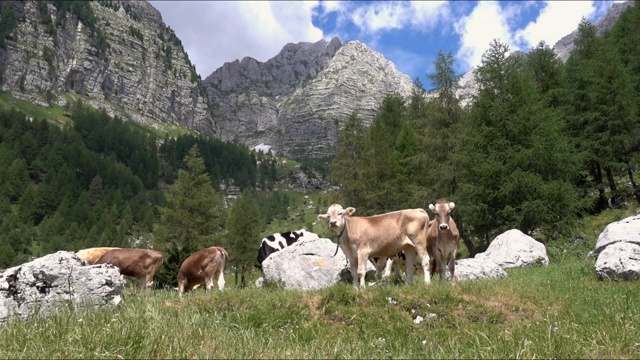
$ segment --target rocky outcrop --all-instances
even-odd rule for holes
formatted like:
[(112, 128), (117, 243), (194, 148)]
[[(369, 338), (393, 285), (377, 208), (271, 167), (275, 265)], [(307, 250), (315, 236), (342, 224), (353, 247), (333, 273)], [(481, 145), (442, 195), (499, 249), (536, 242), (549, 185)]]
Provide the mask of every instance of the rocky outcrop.
[(216, 105), (217, 118), (223, 119), (219, 122), (221, 138), (226, 139), (236, 138), (251, 146), (265, 144), (271, 146), (275, 152), (289, 158), (311, 157), (320, 158), (334, 155), (340, 124), (355, 112), (368, 124), (374, 117), (378, 106), (386, 94), (394, 94), (408, 98), (414, 85), (411, 79), (397, 70), (394, 64), (359, 41), (350, 41), (342, 44), (337, 37), (330, 41), (322, 40), (315, 43), (288, 44), (277, 56), (263, 63), (250, 58), (225, 64), (204, 80), (210, 101)]
[[(326, 288), (342, 281), (351, 283), (351, 276), (347, 260), (341, 249), (336, 252), (336, 244), (325, 238), (299, 241), (279, 251), (272, 254), (263, 261), (262, 266), (265, 282), (284, 284), (285, 289), (295, 289), (310, 290)], [(375, 269), (371, 263), (367, 261), (367, 270), (369, 277), (375, 276)]]
[(116, 267), (109, 265), (103, 265), (85, 266), (81, 260), (72, 252), (61, 251), (42, 257), (16, 267), (9, 268), (0, 275), (0, 325), (15, 319), (22, 320), (34, 316), (47, 316), (62, 308), (67, 308), (70, 304), (75, 308), (99, 306), (116, 306), (121, 303), (125, 280)]
[(4, 7), (3, 11), (13, 10), (20, 20), (5, 41), (5, 48), (0, 50), (0, 66), (3, 75), (0, 81), (0, 90), (10, 92), (14, 97), (45, 106), (54, 104), (64, 105), (72, 99), (80, 99), (96, 108), (104, 108), (110, 115), (156, 127), (162, 127), (164, 122), (178, 124), (208, 135), (215, 135), (216, 131), (199, 77), (174, 32), (163, 23), (160, 13), (146, 1), (112, 1), (86, 2), (87, 8), (77, 14), (68, 9), (55, 7), (52, 2), (14, 1), (12, 7)]
[[(456, 260), (455, 275), (458, 281), (464, 281), (486, 279), (495, 279), (504, 278), (508, 276), (502, 267), (494, 262), (486, 259), (472, 258)], [(447, 271), (448, 279), (450, 275)]]
[(596, 245), (595, 254), (597, 257), (595, 265), (595, 270), (599, 279), (614, 280), (640, 280), (640, 216), (636, 215), (607, 225), (604, 230), (599, 236)]
[(490, 244), (486, 251), (482, 253), (476, 254), (475, 259), (482, 260), (487, 260), (495, 263), (504, 269), (539, 265), (548, 266), (549, 260), (545, 245), (516, 229), (512, 229), (505, 232), (495, 238)]

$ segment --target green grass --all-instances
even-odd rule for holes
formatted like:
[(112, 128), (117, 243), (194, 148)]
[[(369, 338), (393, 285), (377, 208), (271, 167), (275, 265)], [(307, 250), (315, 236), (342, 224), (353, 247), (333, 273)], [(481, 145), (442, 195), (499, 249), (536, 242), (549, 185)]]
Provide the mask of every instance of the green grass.
[(0, 108), (10, 109), (11, 108), (16, 108), (29, 117), (36, 119), (46, 119), (60, 126), (61, 126), (71, 121), (68, 113), (63, 107), (54, 104), (50, 107), (45, 107), (37, 105), (27, 101), (17, 99), (8, 92), (0, 92)]
[[(592, 261), (573, 259), (547, 267), (508, 270), (509, 278), (498, 280), (462, 282), (454, 286), (436, 283), (425, 285), (417, 281), (411, 286), (385, 285), (358, 291), (345, 283), (323, 290), (306, 292), (269, 288), (236, 289), (230, 285), (223, 293), (196, 291), (180, 300), (174, 291), (154, 291), (146, 293), (136, 289), (127, 289), (124, 305), (115, 309), (67, 310), (48, 318), (10, 324), (0, 331), (0, 358), (636, 358), (640, 357), (640, 302), (636, 283), (598, 281), (594, 274)], [(436, 316), (417, 325), (412, 322), (415, 315), (425, 317), (429, 314)]]

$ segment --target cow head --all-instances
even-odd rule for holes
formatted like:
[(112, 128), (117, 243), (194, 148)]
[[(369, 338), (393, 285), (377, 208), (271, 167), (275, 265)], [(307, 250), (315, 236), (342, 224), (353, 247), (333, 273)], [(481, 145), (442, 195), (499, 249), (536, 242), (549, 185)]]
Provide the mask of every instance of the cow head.
[(332, 204), (328, 209), (326, 214), (322, 214), (318, 215), (318, 219), (328, 220), (330, 228), (335, 234), (340, 234), (340, 233), (344, 227), (345, 222), (344, 219), (345, 216), (350, 216), (355, 213), (356, 209), (352, 207), (345, 209), (339, 204)]
[(443, 200), (439, 200), (436, 205), (430, 204), (429, 209), (434, 212), (435, 215), (434, 219), (437, 223), (439, 229), (444, 231), (449, 229), (449, 224), (451, 211), (456, 205), (452, 202), (447, 202)]

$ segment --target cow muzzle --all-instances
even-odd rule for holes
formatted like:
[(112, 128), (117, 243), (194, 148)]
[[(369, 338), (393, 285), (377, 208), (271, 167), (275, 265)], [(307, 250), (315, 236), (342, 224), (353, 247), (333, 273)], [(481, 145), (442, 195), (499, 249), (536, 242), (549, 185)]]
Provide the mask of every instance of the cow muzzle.
[(444, 223), (439, 225), (439, 229), (443, 231), (448, 230), (449, 228), (448, 224)]
[(338, 223), (337, 220), (331, 220), (329, 223), (330, 226), (332, 227), (336, 227)]

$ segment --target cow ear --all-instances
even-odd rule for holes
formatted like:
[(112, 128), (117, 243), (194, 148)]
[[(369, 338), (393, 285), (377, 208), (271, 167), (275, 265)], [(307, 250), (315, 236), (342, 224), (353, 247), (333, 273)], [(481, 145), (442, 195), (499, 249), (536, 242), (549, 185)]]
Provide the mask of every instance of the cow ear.
[(353, 215), (355, 213), (356, 209), (352, 207), (348, 207), (346, 210), (346, 214), (349, 216)]
[(449, 204), (449, 208), (450, 210), (454, 209), (455, 205), (455, 204), (454, 202), (450, 202)]
[(319, 214), (317, 218), (319, 220), (327, 220), (329, 219), (329, 215), (327, 214)]
[(429, 209), (434, 212), (435, 212), (435, 206), (433, 204), (429, 204)]

